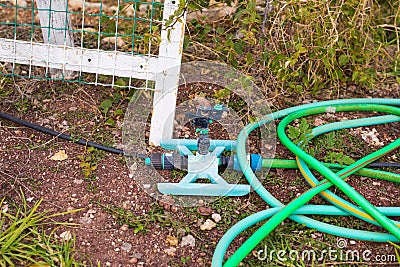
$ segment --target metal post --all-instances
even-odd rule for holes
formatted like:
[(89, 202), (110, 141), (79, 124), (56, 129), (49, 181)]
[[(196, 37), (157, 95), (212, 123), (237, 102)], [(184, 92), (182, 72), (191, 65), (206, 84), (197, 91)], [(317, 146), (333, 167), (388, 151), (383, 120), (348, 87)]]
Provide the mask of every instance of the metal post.
[[(60, 45), (72, 47), (74, 46), (73, 34), (72, 29), (71, 23), (70, 16), (68, 12), (68, 0), (36, 0), (38, 11), (44, 43)], [(53, 78), (71, 78), (75, 75), (72, 71), (68, 71), (50, 68), (49, 71)]]
[[(159, 69), (164, 70), (157, 75), (153, 103), (153, 108), (150, 132), (149, 143), (152, 145), (159, 146), (162, 139), (170, 139), (173, 135), (173, 123), (174, 119), (177, 95), (182, 54), (184, 36), (185, 22), (185, 17), (181, 17), (181, 21), (177, 21), (171, 29), (163, 29), (161, 33), (161, 42), (159, 52)], [(166, 0), (164, 4), (164, 11), (163, 18), (168, 19), (178, 8), (179, 0)]]

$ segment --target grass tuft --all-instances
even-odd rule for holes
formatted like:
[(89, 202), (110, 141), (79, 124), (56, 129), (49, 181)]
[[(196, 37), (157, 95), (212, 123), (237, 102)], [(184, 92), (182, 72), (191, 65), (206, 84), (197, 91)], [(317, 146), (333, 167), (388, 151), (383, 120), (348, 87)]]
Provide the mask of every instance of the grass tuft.
[(37, 201), (32, 208), (28, 208), (25, 198), (23, 198), (21, 207), (9, 208), (5, 203), (4, 198), (0, 203), (1, 210), (0, 213), (0, 267), (13, 266), (59, 266), (63, 267), (76, 266), (83, 266), (75, 259), (75, 239), (65, 240), (60, 241), (55, 236), (55, 229), (48, 235), (43, 229), (45, 225), (67, 225), (67, 223), (55, 222), (49, 219), (54, 217), (68, 214), (74, 211), (50, 214), (47, 212), (37, 212), (42, 200)]

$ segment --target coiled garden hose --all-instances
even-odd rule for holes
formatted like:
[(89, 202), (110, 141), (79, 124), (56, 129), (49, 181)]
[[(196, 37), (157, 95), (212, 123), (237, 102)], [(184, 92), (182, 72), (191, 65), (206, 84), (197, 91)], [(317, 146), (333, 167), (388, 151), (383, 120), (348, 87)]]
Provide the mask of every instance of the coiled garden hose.
[[(400, 207), (375, 207), (343, 180), (353, 173), (396, 182), (400, 181), (400, 174), (364, 169), (367, 164), (376, 160), (400, 146), (400, 138), (390, 144), (344, 168), (335, 173), (331, 169), (341, 169), (336, 165), (322, 163), (304, 151), (286, 136), (286, 127), (296, 119), (306, 116), (328, 112), (364, 111), (381, 112), (392, 115), (378, 116), (372, 118), (351, 120), (344, 122), (327, 124), (314, 129), (310, 137), (341, 129), (394, 122), (400, 121), (400, 107), (400, 99), (342, 99), (315, 103), (294, 107), (273, 113), (258, 122), (250, 124), (243, 128), (239, 135), (237, 145), (237, 153), (240, 166), (247, 180), (254, 189), (272, 208), (254, 214), (240, 221), (225, 233), (219, 242), (214, 253), (212, 266), (236, 266), (270, 233), (285, 219), (288, 218), (325, 233), (354, 239), (379, 242), (400, 242), (400, 224), (387, 218), (387, 216), (400, 216)], [(283, 117), (285, 117), (278, 126), (278, 136), (283, 144), (296, 155), (296, 165), (312, 188), (292, 201), (286, 206), (277, 199), (263, 187), (251, 169), (246, 158), (246, 140), (251, 131), (264, 124)], [(389, 233), (374, 232), (344, 228), (320, 222), (305, 216), (314, 214), (325, 215), (355, 216), (386, 229)], [(269, 218), (271, 218), (245, 241), (239, 249), (224, 263), (224, 255), (230, 243), (243, 231), (255, 224)], [(286, 160), (264, 159), (263, 166), (295, 168), (294, 162)], [(358, 207), (340, 198), (328, 190), (332, 185), (336, 186), (352, 200), (360, 206)], [(317, 194), (320, 194), (334, 205), (304, 205)], [(326, 179), (319, 181), (311, 174), (310, 167), (323, 175)]]

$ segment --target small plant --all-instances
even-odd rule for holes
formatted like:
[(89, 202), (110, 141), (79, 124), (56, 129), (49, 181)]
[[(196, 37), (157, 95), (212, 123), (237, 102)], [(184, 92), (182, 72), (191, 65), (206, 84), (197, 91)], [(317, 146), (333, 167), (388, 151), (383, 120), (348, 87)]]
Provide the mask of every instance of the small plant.
[(182, 263), (182, 264), (186, 264), (190, 261), (191, 257), (189, 256), (184, 257), (186, 256), (182, 256), (180, 259)]
[(312, 133), (312, 129), (309, 124), (305, 118), (302, 118), (300, 123), (298, 127), (290, 126), (289, 124), (288, 129), (288, 137), (296, 144), (303, 149), (306, 149), (311, 140), (313, 136), (311, 133)]
[(400, 265), (400, 251), (399, 253), (400, 249), (400, 246), (397, 244), (390, 242), (389, 242), (394, 248), (397, 260)]
[(53, 214), (46, 212), (37, 212), (42, 200), (37, 201), (30, 210), (27, 206), (26, 201), (21, 191), (23, 203), (21, 207), (9, 208), (9, 204), (5, 203), (4, 198), (0, 203), (0, 263), (0, 267), (11, 266), (61, 266), (65, 267), (82, 266), (75, 258), (74, 244), (75, 240), (73, 239), (61, 241), (54, 236), (54, 229), (50, 234), (46, 234), (43, 228), (53, 224), (62, 225), (68, 225), (65, 223), (55, 222), (51, 219), (57, 216), (66, 215), (77, 210)]
[[(14, 91), (9, 89), (11, 88), (6, 87), (6, 85), (11, 84), (12, 84), (12, 82), (9, 78), (5, 77), (1, 77), (0, 80), (0, 99), (5, 98), (10, 95), (10, 94)], [(0, 72), (3, 72), (2, 67), (0, 67)]]
[(173, 217), (169, 214), (165, 213), (164, 209), (160, 206), (154, 203), (153, 203), (150, 211), (145, 214), (141, 215), (137, 215), (131, 212), (119, 207), (111, 206), (100, 204), (99, 205), (105, 209), (105, 211), (114, 216), (117, 221), (121, 224), (125, 224), (134, 229), (134, 233), (145, 232), (149, 231), (148, 227), (156, 222), (162, 226), (166, 226), (169, 227), (174, 226), (177, 228), (185, 229), (186, 232), (191, 232), (188, 226), (180, 222)]
[(104, 158), (105, 153), (92, 147), (88, 147), (86, 151), (83, 155), (77, 156), (79, 157), (77, 158), (81, 160), (80, 165), (83, 176), (84, 175), (85, 179), (88, 183), (88, 191), (92, 191), (96, 189), (94, 183), (94, 182), (97, 178), (94, 172), (97, 168), (98, 162)]
[(171, 178), (174, 179), (182, 179), (187, 172), (180, 170), (172, 170), (171, 173)]
[(355, 162), (353, 159), (348, 156), (343, 154), (343, 152), (329, 152), (329, 154), (324, 157), (324, 160), (325, 162), (336, 163), (340, 164), (341, 166), (346, 165), (350, 165)]
[[(107, 116), (112, 107), (117, 104), (122, 100), (123, 96), (120, 92), (114, 92), (111, 96), (102, 101), (99, 107), (100, 110), (106, 118), (105, 124), (112, 127), (115, 127), (115, 121), (111, 116)], [(113, 115), (117, 116), (122, 115), (125, 113), (121, 110), (117, 108), (113, 111)]]
[(231, 90), (230, 90), (226, 88), (222, 88), (224, 89), (214, 90), (214, 98), (218, 100), (219, 102), (226, 101), (230, 98), (231, 92), (232, 94)]

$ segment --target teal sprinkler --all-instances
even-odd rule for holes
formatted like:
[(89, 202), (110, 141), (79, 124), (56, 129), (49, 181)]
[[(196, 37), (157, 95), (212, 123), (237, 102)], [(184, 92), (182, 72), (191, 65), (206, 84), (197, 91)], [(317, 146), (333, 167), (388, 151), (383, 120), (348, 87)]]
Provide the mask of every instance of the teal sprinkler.
[[(238, 184), (230, 184), (223, 179), (218, 173), (218, 168), (222, 166), (231, 169), (240, 170), (236, 156), (224, 156), (220, 154), (225, 151), (231, 151), (236, 149), (236, 142), (229, 140), (211, 140), (209, 136), (209, 124), (216, 120), (220, 120), (224, 112), (229, 112), (228, 108), (221, 104), (218, 104), (213, 107), (200, 107), (195, 114), (190, 112), (186, 112), (186, 117), (192, 120), (192, 126), (196, 128), (196, 133), (200, 134), (197, 140), (175, 139), (166, 140), (161, 142), (162, 147), (169, 150), (175, 150), (179, 153), (158, 154), (154, 154), (146, 160), (146, 164), (151, 165), (156, 169), (187, 169), (188, 173), (179, 183), (158, 183), (158, 189), (161, 193), (169, 195), (210, 196), (242, 196), (250, 193), (250, 185)], [(255, 154), (250, 157), (254, 170), (260, 170), (262, 167), (261, 157)], [(207, 179), (211, 183), (197, 183), (197, 179)]]

